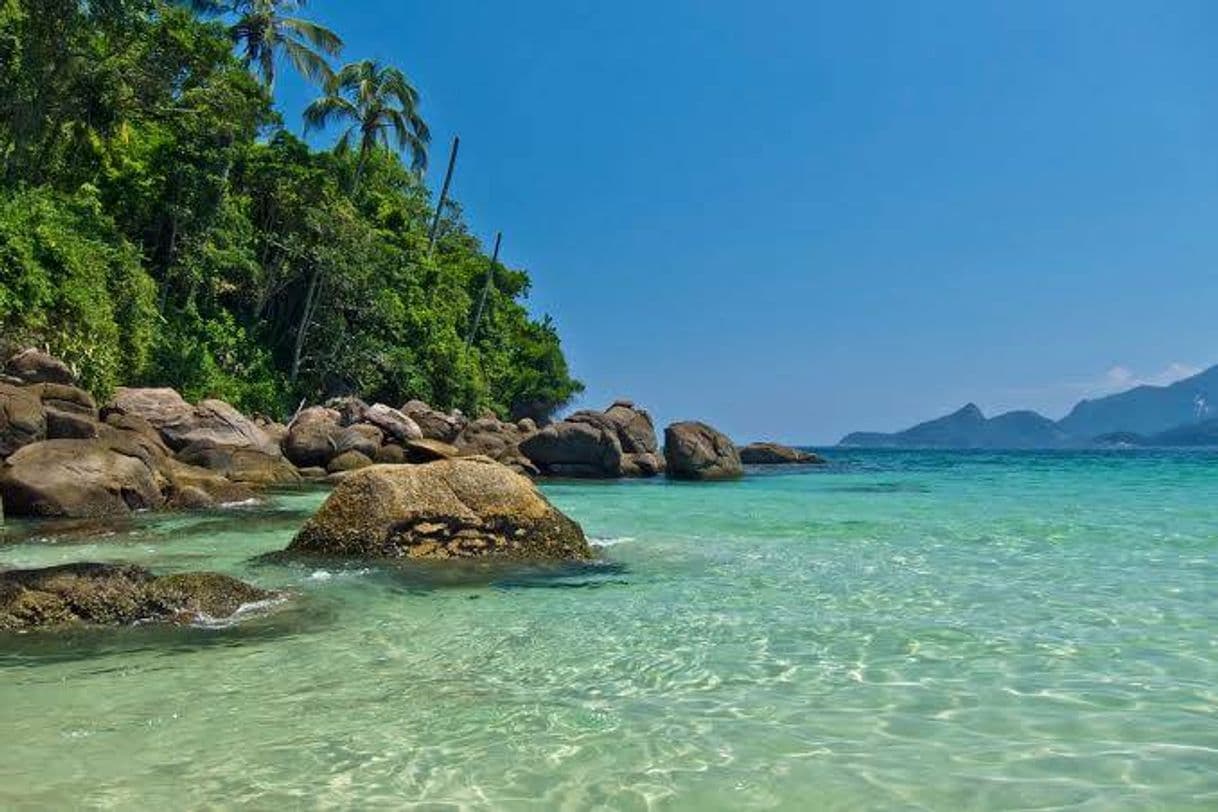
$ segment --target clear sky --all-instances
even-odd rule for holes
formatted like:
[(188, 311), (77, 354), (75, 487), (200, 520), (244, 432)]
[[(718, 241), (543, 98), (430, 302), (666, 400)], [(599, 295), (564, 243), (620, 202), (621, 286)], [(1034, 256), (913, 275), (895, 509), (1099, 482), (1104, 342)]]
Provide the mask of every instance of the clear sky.
[[(1218, 4), (1208, 0), (1067, 2), (850, 2), (682, 0), (429, 0), (313, 0), (309, 12), (345, 36), (347, 59), (378, 57), (401, 66), (418, 86), (435, 139), (430, 183), (438, 187), (450, 137), (459, 132), (463, 147), (454, 187), (474, 230), (488, 242), (502, 228), (505, 258), (533, 275), (532, 308), (555, 317), (575, 373), (588, 385), (580, 405), (602, 407), (618, 395), (634, 398), (662, 421), (702, 417), (743, 440), (765, 437), (797, 442), (834, 442), (850, 430), (893, 430), (976, 401), (985, 411), (1033, 407), (1059, 418), (1075, 400), (1145, 381), (1167, 381), (1218, 361)], [(285, 77), (278, 93), (294, 131), (309, 90)]]

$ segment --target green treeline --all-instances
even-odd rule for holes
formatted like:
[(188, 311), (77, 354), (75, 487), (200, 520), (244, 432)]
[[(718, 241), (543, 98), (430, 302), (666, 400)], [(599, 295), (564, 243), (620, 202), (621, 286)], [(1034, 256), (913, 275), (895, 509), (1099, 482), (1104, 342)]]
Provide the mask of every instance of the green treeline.
[[(522, 304), (530, 285), (527, 273), (496, 265), (486, 310), (469, 351), (465, 342), (490, 263), (453, 203), (446, 207), (434, 252), (427, 243), (433, 203), (421, 179), (430, 137), (418, 109), (418, 94), (397, 69), (368, 61), (330, 68), (342, 43), (335, 34), (302, 18), (296, 0), (240, 0), (226, 8), (145, 0), (0, 0), (0, 345), (44, 345), (78, 369), (85, 383), (100, 396), (118, 384), (171, 385), (190, 398), (219, 396), (248, 411), (288, 414), (300, 400), (350, 393), (396, 405), (415, 396), (440, 407), (539, 416), (564, 404), (583, 388), (569, 373), (553, 324), (531, 319)], [(333, 150), (318, 151), (290, 134), (272, 102), (275, 70), (296, 69), (319, 82), (318, 99), (306, 111), (306, 126), (332, 128), (340, 136)]]

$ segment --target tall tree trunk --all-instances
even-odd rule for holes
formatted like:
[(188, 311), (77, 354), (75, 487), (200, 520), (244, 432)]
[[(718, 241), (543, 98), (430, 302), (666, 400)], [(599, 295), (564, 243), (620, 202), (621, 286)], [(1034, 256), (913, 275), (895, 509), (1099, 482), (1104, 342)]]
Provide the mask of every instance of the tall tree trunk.
[(470, 349), (474, 340), (484, 310), (489, 290), (493, 281), (493, 274), (496, 266), (500, 248), (502, 233), (497, 232), (494, 249), (481, 295), (471, 329), (466, 341), (466, 352)]
[(429, 255), (434, 252), (441, 218), (444, 206), (447, 200), (450, 186), (452, 180), (460, 142), (459, 136), (455, 136), (452, 145), (448, 165), (429, 234)]
[(290, 378), (291, 383), (295, 383), (298, 377), (303, 350), (308, 328), (312, 318), (321, 271), (320, 266), (314, 268), (314, 271), (310, 280), (302, 315), (296, 336)]
[(178, 230), (178, 219), (176, 214), (171, 215), (169, 245), (161, 282), (161, 291), (157, 311), (163, 314), (167, 305), (170, 282), (170, 273), (173, 266)]

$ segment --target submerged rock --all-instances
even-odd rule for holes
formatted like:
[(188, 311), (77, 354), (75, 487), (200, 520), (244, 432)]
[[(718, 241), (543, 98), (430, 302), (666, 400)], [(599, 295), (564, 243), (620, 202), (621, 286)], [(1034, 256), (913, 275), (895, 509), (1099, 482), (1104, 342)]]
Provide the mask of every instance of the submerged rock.
[(716, 480), (737, 478), (743, 475), (743, 468), (737, 448), (727, 436), (707, 424), (696, 421), (674, 423), (666, 428), (664, 453), (666, 459), (668, 476), (675, 479)]
[(319, 510), (293, 539), (289, 551), (348, 556), (439, 559), (492, 556), (522, 559), (591, 559), (592, 552), (579, 525), (551, 505), (529, 479), (489, 459), (474, 457), (439, 461), (413, 466), (375, 466), (347, 474)]
[(273, 593), (217, 573), (204, 572), (157, 576), (145, 569), (131, 565), (82, 562), (44, 568), (0, 572), (0, 630), (11, 631), (61, 628), (75, 626), (112, 626), (146, 622), (189, 623), (207, 619), (222, 619), (234, 615), (242, 606), (274, 597)]
[(739, 454), (743, 464), (758, 465), (797, 464), (823, 464), (827, 461), (818, 455), (780, 444), (771, 442), (757, 442), (739, 448)]

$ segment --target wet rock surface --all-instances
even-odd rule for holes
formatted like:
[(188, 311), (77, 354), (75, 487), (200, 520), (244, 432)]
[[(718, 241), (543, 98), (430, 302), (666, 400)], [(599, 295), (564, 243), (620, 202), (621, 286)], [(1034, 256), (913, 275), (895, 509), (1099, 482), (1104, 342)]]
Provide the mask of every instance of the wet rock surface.
[(755, 442), (739, 448), (739, 454), (742, 462), (747, 465), (816, 464), (824, 464), (828, 461), (816, 454), (773, 442)]
[(276, 594), (221, 574), (204, 572), (157, 576), (145, 569), (133, 565), (81, 562), (51, 567), (0, 572), (0, 631), (50, 630), (82, 626), (115, 626), (149, 622), (186, 623), (229, 618), (244, 606), (273, 598)]

